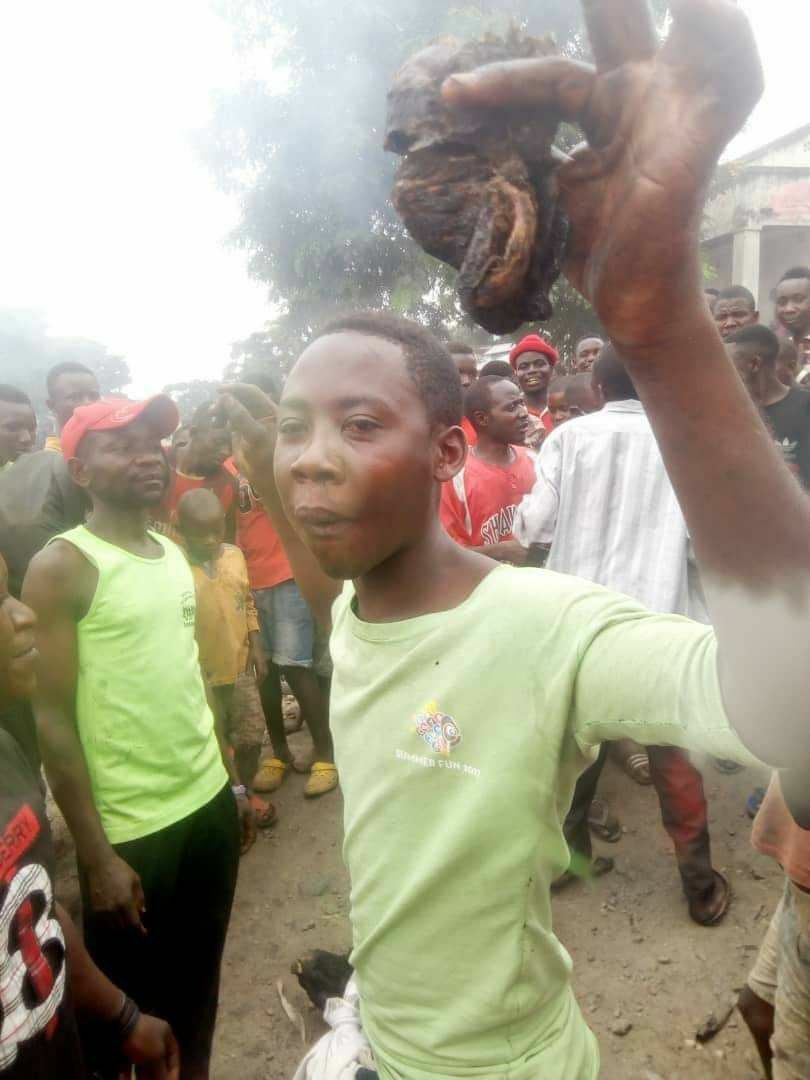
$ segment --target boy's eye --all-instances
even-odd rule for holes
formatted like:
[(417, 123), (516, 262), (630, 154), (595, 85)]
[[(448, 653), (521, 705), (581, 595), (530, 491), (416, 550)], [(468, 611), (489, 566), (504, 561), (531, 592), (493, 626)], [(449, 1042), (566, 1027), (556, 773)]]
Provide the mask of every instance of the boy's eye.
[(344, 422), (344, 430), (360, 434), (369, 434), (378, 429), (380, 425), (375, 421), (366, 417), (353, 417)]
[(279, 433), (288, 437), (294, 437), (302, 433), (305, 427), (304, 422), (296, 418), (290, 417), (280, 421), (278, 428)]

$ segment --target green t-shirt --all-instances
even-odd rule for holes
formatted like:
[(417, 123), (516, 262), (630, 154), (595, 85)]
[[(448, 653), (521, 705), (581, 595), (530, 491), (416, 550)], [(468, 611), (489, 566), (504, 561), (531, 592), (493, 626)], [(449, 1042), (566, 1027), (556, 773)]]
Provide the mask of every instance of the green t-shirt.
[(331, 720), (345, 801), (345, 858), (351, 877), (351, 920), (364, 1027), (376, 1054), (381, 1080), (439, 1080), (471, 1077), (489, 1080), (591, 1080), (598, 1074), (598, 1049), (570, 989), (571, 959), (552, 931), (550, 885), (570, 861), (561, 827), (577, 780), (601, 741), (627, 735), (643, 743), (697, 747), (723, 758), (754, 761), (730, 729), (721, 701), (716, 670), (716, 643), (711, 629), (677, 616), (652, 615), (632, 600), (570, 576), (504, 566), (493, 570), (464, 603), (451, 610), (395, 623), (365, 624), (353, 612), (351, 586), (336, 600), (331, 646), (334, 663)]
[(97, 810), (110, 843), (120, 843), (150, 835), (190, 815), (215, 797), (228, 781), (202, 679), (195, 636), (196, 601), (191, 567), (176, 544), (154, 533), (149, 534), (163, 549), (163, 556), (155, 559), (139, 557), (94, 535), (83, 525), (54, 538), (72, 543), (98, 570), (98, 583), (89, 610), (77, 625), (78, 661), (76, 721)]

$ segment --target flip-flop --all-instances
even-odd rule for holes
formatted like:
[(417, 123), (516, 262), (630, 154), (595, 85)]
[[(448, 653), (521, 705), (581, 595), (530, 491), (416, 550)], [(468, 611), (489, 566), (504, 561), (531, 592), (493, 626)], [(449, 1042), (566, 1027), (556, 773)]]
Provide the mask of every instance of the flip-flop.
[(250, 803), (254, 813), (254, 818), (258, 829), (266, 829), (276, 824), (277, 818), (277, 811), (272, 803), (259, 798), (255, 794), (250, 796)]
[(726, 914), (729, 908), (731, 900), (731, 889), (728, 881), (723, 874), (716, 870), (712, 870), (715, 878), (720, 884), (723, 890), (722, 900), (718, 909), (708, 915), (703, 917), (699, 917), (695, 914), (694, 901), (689, 899), (689, 914), (693, 921), (699, 925), (708, 927), (713, 926), (720, 922)]
[(622, 767), (626, 773), (633, 781), (642, 786), (649, 786), (652, 782), (650, 772), (650, 767), (648, 755), (644, 752), (636, 752), (628, 755), (622, 762)]
[(605, 800), (597, 798), (591, 801), (587, 817), (587, 821), (590, 831), (601, 840), (610, 843), (616, 843), (621, 839), (623, 834), (621, 825), (617, 818), (611, 814), (610, 808)]

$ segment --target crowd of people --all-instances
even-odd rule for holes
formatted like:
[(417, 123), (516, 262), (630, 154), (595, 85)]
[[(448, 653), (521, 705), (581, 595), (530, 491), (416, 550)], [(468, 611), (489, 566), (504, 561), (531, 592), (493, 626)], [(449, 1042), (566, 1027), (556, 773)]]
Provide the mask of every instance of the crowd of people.
[[(619, 839), (618, 811), (596, 795), (608, 753), (637, 781), (654, 785), (692, 921), (708, 928), (723, 919), (732, 901), (730, 882), (712, 864), (704, 781), (688, 751), (702, 751), (724, 772), (763, 760), (775, 769), (768, 793), (752, 793), (753, 844), (783, 867), (786, 886), (739, 1003), (769, 1077), (810, 1077), (810, 823), (805, 640), (810, 522), (810, 266), (789, 267), (774, 286), (775, 326), (762, 325), (754, 297), (741, 285), (701, 293), (696, 227), (705, 179), (757, 95), (756, 52), (744, 19), (728, 5), (703, 5), (727, 44), (707, 98), (703, 23), (676, 25), (691, 60), (671, 69), (639, 28), (625, 41), (598, 21), (589, 26), (599, 71), (578, 65), (559, 91), (566, 113), (599, 133), (622, 102), (655, 102), (675, 115), (665, 171), (643, 138), (644, 110), (622, 112), (626, 143), (599, 178), (561, 167), (576, 244), (566, 272), (593, 302), (605, 337), (585, 336), (564, 359), (540, 328), (512, 343), (508, 361), (485, 361), (463, 340), (443, 344), (421, 326), (384, 312), (346, 314), (314, 335), (281, 388), (264, 372), (247, 372), (182, 422), (172, 398), (105, 398), (88, 368), (68, 362), (49, 371), (46, 390), (54, 428), (40, 448), (32, 403), (17, 387), (0, 385), (0, 727), (2, 900), (0, 1075), (23, 1078), (148, 1077), (199, 1080), (209, 1077), (222, 960), (241, 857), (278, 815), (268, 798), (293, 770), (307, 774), (304, 796), (319, 799), (342, 786), (353, 942), (347, 1001), (356, 1005), (357, 1060), (338, 1063), (328, 1034), (295, 1076), (431, 1080), (462, 1076), (594, 1080), (599, 1051), (571, 990), (571, 960), (552, 930), (550, 892), (611, 871), (613, 860), (592, 855), (591, 836)], [(539, 60), (526, 84), (495, 67), (447, 83), (447, 101), (471, 109), (545, 104), (559, 68)], [(54, 898), (54, 860), (42, 774), (75, 841), (84, 933)], [(281, 691), (292, 693), (311, 737), (312, 758), (297, 761), (289, 746)], [(687, 115), (706, 138), (678, 140)], [(631, 59), (621, 93), (608, 76)]]

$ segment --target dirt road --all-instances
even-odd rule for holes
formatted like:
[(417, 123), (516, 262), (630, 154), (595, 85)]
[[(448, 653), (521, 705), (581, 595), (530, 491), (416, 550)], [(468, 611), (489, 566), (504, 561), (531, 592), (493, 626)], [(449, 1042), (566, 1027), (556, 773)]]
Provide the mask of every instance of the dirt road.
[[(710, 803), (714, 862), (731, 880), (736, 898), (724, 923), (713, 929), (697, 928), (688, 918), (669, 841), (660, 824), (654, 791), (637, 787), (609, 765), (600, 790), (620, 814), (627, 832), (620, 844), (600, 847), (617, 858), (617, 870), (590, 887), (577, 883), (555, 899), (555, 930), (574, 958), (576, 992), (603, 1048), (602, 1080), (689, 1080), (712, 1078), (755, 1080), (760, 1076), (750, 1039), (737, 1015), (714, 1040), (702, 1048), (694, 1044), (695, 1029), (724, 1005), (743, 983), (781, 891), (779, 868), (749, 848), (750, 823), (744, 813), (744, 800), (760, 777), (749, 770), (732, 777), (721, 776), (709, 764), (704, 771)], [(337, 951), (348, 948), (347, 878), (341, 862), (341, 800), (334, 794), (314, 804), (302, 799), (303, 777), (292, 776), (277, 795), (280, 823), (243, 861), (225, 962), (214, 1070), (214, 1080), (289, 1080), (304, 1049), (300, 1036), (282, 1011), (274, 985), (282, 977), (289, 997), (306, 1017), (308, 1041), (317, 1038), (324, 1028), (289, 972), (291, 961), (314, 946)]]

